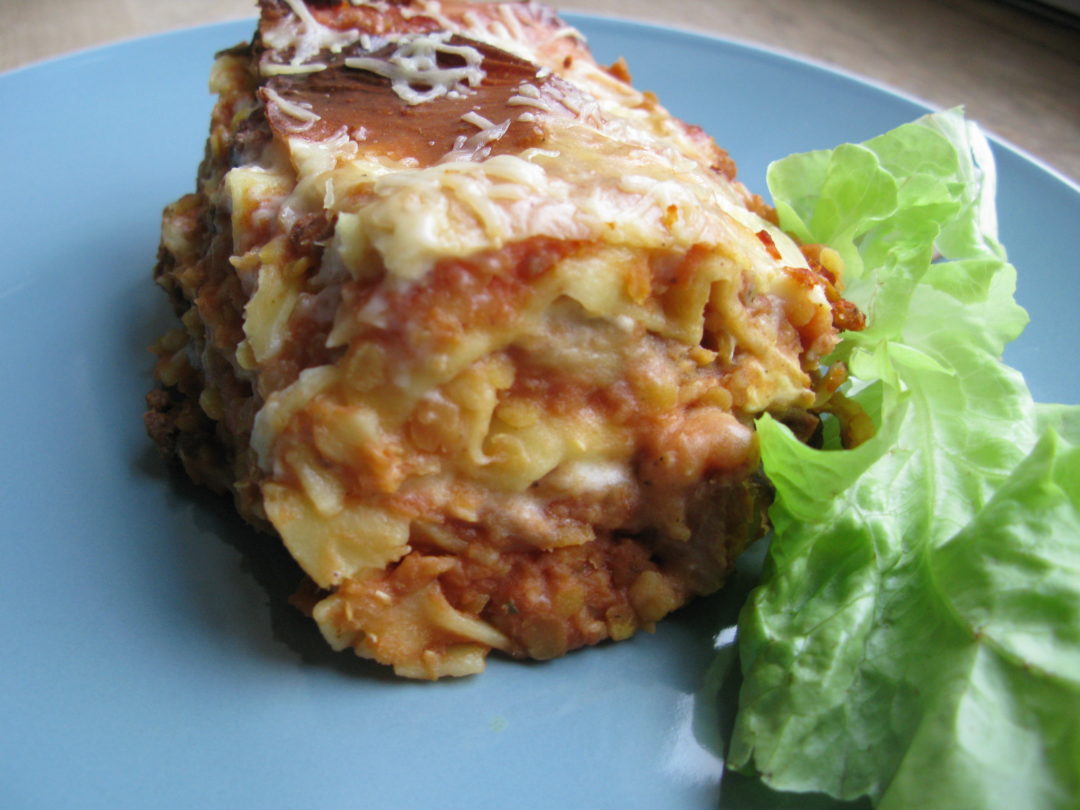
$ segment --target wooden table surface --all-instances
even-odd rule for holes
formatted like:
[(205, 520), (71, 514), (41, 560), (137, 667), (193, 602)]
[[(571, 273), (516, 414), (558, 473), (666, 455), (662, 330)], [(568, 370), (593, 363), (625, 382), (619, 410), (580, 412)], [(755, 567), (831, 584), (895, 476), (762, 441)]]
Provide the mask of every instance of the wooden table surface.
[[(553, 0), (560, 9), (650, 21), (764, 45), (864, 76), (942, 108), (964, 103), (970, 117), (1073, 180), (1080, 181), (1080, 29), (997, 0), (663, 0)], [(75, 50), (172, 29), (255, 15), (254, 0), (0, 0), (0, 70), (7, 70)]]

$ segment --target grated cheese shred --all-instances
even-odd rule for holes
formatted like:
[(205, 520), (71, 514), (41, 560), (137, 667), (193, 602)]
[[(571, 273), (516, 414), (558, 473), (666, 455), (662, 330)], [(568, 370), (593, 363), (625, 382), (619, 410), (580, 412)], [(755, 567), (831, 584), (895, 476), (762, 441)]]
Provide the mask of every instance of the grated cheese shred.
[[(393, 91), (409, 105), (424, 104), (440, 97), (465, 95), (482, 82), (486, 74), (482, 67), (483, 55), (471, 46), (450, 44), (451, 31), (427, 34), (406, 34), (398, 38), (395, 50), (389, 57), (349, 57), (344, 60), (345, 67), (371, 72), (390, 80)], [(465, 61), (463, 66), (440, 67), (438, 62), (439, 55), (459, 57)]]
[(323, 50), (328, 50), (332, 53), (339, 53), (358, 39), (360, 33), (354, 29), (342, 31), (325, 26), (317, 21), (303, 0), (285, 0), (294, 15), (275, 29), (264, 34), (265, 43), (275, 50), (284, 50), (290, 46), (294, 46), (294, 52), (288, 63), (293, 66), (300, 65)]
[(263, 88), (263, 92), (266, 96), (282, 113), (295, 120), (300, 122), (301, 126), (290, 128), (295, 132), (305, 131), (322, 118), (311, 109), (311, 105), (305, 102), (295, 103), (287, 100), (269, 86)]
[(474, 111), (470, 111), (460, 117), (463, 122), (475, 125), (479, 130), (487, 130), (495, 126), (491, 121)]
[(301, 75), (319, 72), (327, 69), (328, 65), (321, 63), (309, 63), (293, 65), (294, 64), (268, 63), (260, 66), (260, 73), (264, 76), (287, 75)]

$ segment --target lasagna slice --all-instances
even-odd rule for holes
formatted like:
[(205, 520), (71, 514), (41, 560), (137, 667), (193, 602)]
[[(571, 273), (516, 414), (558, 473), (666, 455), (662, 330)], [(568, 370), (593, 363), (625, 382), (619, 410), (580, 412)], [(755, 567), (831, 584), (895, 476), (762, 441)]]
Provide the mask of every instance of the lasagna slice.
[(170, 296), (180, 324), (161, 338), (146, 423), (151, 435), (195, 480), (232, 494), (242, 516), (280, 539), (310, 580), (302, 600), (330, 644), (388, 664), (404, 677), (433, 678), (478, 673), (491, 649), (539, 660), (648, 628), (692, 597), (717, 590), (740, 550), (763, 532), (767, 487), (760, 476), (753, 420), (767, 411), (808, 434), (839, 375), (818, 370), (843, 328), (859, 328), (861, 316), (836, 293), (836, 262), (829, 253), (800, 247), (776, 227), (771, 211), (736, 180), (733, 162), (700, 129), (673, 118), (651, 94), (633, 89), (624, 63), (598, 67), (578, 32), (536, 3), (264, 0), (253, 43), (219, 53), (210, 82), (218, 97), (196, 190), (165, 209), (156, 281)]

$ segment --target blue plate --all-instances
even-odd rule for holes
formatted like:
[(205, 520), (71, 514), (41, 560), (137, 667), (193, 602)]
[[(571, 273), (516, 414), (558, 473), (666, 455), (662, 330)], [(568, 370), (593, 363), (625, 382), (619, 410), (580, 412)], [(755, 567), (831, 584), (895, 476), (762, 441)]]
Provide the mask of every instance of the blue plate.
[[(146, 348), (169, 318), (164, 297), (150, 282), (162, 205), (192, 188), (212, 103), (205, 84), (213, 52), (247, 38), (253, 25), (243, 21), (128, 42), (0, 75), (0, 153), (3, 157), (0, 288), (0, 380), (4, 381), (0, 442), (3, 530), (0, 804), (5, 807), (290, 808), (305, 806), (437, 808), (542, 807), (728, 808), (777, 806), (786, 800), (722, 772), (723, 732), (730, 722), (734, 697), (729, 627), (753, 577), (751, 563), (724, 593), (691, 606), (648, 634), (539, 665), (492, 660), (484, 676), (434, 684), (396, 681), (376, 666), (328, 651), (312, 626), (284, 602), (292, 583), (264, 552), (273, 543), (247, 529), (225, 504), (167, 471), (142, 431), (141, 414), (152, 360)], [(864, 139), (924, 113), (921, 105), (849, 77), (745, 45), (627, 22), (577, 17), (601, 61), (627, 55), (638, 86), (655, 90), (674, 113), (704, 126), (737, 158), (744, 181), (760, 192), (767, 161), (792, 152)], [(1009, 353), (1039, 399), (1077, 401), (1078, 366), (1060, 361), (1078, 335), (1072, 311), (1080, 296), (1072, 229), (1080, 219), (1080, 191), (1011, 149), (998, 145), (1002, 235), (1020, 272), (1019, 296), (1035, 323)]]

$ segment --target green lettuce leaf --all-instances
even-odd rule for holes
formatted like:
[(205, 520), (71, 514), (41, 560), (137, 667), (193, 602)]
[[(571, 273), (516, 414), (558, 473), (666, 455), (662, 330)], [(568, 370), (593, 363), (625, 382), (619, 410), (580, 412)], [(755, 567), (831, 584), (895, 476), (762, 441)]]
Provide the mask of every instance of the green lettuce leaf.
[(1024, 329), (1026, 315), (1013, 299), (1016, 275), (996, 237), (992, 161), (984, 138), (957, 110), (926, 117), (862, 144), (787, 158), (770, 167), (769, 183), (783, 227), (805, 241), (830, 243), (845, 258), (848, 296), (868, 314), (869, 329), (847, 334), (835, 356), (848, 362), (861, 400), (881, 427), (873, 438), (853, 450), (808, 448), (769, 416), (757, 423), (765, 470), (776, 489), (773, 538), (763, 577), (739, 618), (739, 649), (744, 679), (727, 762), (784, 791), (820, 791), (844, 800), (866, 795), (883, 808), (1077, 807), (1080, 797), (1080, 524), (1080, 407), (1036, 406), (1020, 374), (1000, 363), (1001, 350)]

